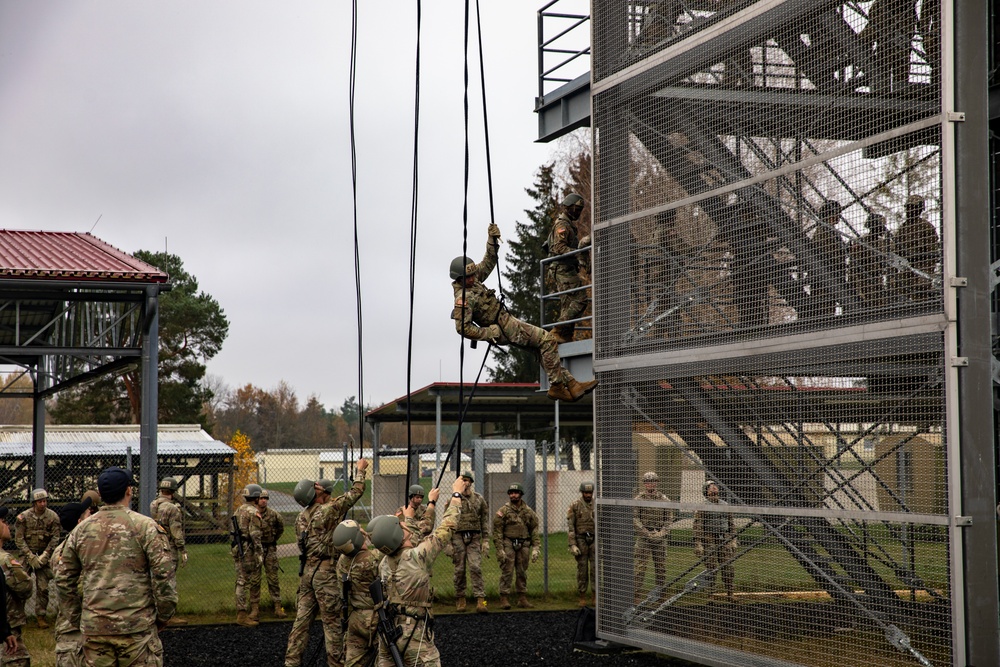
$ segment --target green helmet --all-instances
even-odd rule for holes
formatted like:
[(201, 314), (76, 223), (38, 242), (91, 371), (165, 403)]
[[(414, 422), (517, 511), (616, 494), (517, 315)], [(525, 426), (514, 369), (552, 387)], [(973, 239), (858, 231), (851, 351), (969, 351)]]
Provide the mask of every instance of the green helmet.
[(464, 256), (460, 256), (453, 259), (450, 265), (450, 275), (453, 281), (461, 278), (465, 275), (471, 275), (467, 267), (474, 262), (469, 258)]
[(402, 544), (404, 534), (398, 518), (393, 515), (382, 515), (374, 518), (368, 525), (368, 531), (373, 545), (388, 556), (395, 553)]
[(159, 482), (158, 489), (160, 490), (164, 490), (177, 491), (177, 481), (170, 477), (165, 477)]
[(260, 496), (259, 495), (260, 499), (269, 499), (269, 493), (266, 489), (262, 489)]
[(259, 498), (262, 492), (262, 487), (257, 484), (248, 484), (243, 490), (241, 495), (246, 499), (250, 500), (254, 500)]
[(582, 493), (593, 493), (595, 489), (593, 482), (582, 482), (579, 487), (579, 491)]
[(310, 479), (301, 479), (296, 485), (292, 494), (297, 503), (303, 507), (307, 507), (312, 504), (316, 494), (315, 489), (315, 482)]
[(335, 483), (334, 481), (325, 479), (321, 479), (314, 482), (318, 485), (321, 486), (326, 493), (332, 495), (334, 489)]
[(703, 496), (708, 497), (708, 491), (711, 486), (716, 486), (717, 490), (719, 488), (717, 482), (713, 480), (707, 480), (703, 483), (702, 490)]
[(425, 497), (425, 492), (422, 486), (418, 484), (410, 486), (408, 494), (408, 498), (415, 496)]
[(570, 193), (562, 200), (561, 205), (562, 207), (578, 206), (582, 207), (584, 205), (585, 201), (583, 197), (575, 193)]
[(514, 492), (520, 493), (522, 496), (524, 493), (524, 489), (522, 485), (518, 483), (513, 483), (508, 487), (507, 494)]
[(348, 556), (352, 556), (363, 547), (365, 538), (358, 523), (349, 519), (342, 522), (335, 528), (332, 539), (334, 548), (339, 552)]
[(460, 477), (467, 479), (471, 482), (475, 482), (473, 474), (471, 470), (466, 469), (461, 472)]
[(42, 500), (47, 500), (50, 496), (44, 488), (38, 488), (31, 491), (31, 499), (32, 503)]

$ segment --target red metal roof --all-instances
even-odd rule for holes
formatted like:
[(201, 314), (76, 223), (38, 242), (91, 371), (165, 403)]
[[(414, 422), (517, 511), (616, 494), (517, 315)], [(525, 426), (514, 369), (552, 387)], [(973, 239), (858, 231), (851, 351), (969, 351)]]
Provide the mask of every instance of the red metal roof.
[(163, 283), (167, 281), (168, 276), (158, 269), (123, 252), (87, 233), (0, 230), (0, 277), (20, 277), (71, 280), (102, 280)]

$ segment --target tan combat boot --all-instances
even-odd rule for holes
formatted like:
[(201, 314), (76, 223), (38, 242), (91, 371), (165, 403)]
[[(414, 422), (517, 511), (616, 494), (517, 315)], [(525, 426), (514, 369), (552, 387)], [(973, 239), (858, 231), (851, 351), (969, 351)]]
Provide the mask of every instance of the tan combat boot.
[(561, 325), (553, 328), (549, 333), (551, 338), (558, 343), (564, 343), (571, 342), (574, 337), (574, 333), (575, 325)]
[(239, 625), (247, 627), (255, 627), (259, 625), (257, 621), (252, 620), (249, 616), (246, 611), (242, 610), (238, 612), (236, 623)]
[(464, 612), (466, 608), (466, 598), (464, 596), (456, 598), (456, 612)]
[(251, 603), (251, 609), (248, 615), (250, 619), (256, 623), (259, 623), (259, 618), (260, 612), (259, 607), (259, 603)]
[(572, 397), (572, 401), (576, 401), (593, 391), (599, 383), (596, 379), (581, 383), (574, 378), (568, 382), (567, 387)]
[(525, 594), (522, 593), (518, 595), (517, 606), (520, 608), (532, 608), (535, 606), (529, 602)]
[(47, 629), (50, 627), (47, 621), (43, 615), (39, 615), (37, 618), (37, 627), (41, 629)]
[(486, 601), (484, 597), (478, 597), (477, 600), (477, 604), (476, 609), (477, 613), (487, 613), (488, 610)]
[(278, 618), (286, 618), (287, 615), (282, 606), (280, 602), (276, 602), (274, 605), (274, 615)]
[(561, 400), (569, 402), (576, 400), (573, 396), (567, 384), (568, 383), (555, 383), (550, 385), (547, 394), (548, 398), (555, 400)]
[(171, 617), (167, 623), (167, 626), (179, 626), (188, 624), (188, 620), (181, 617), (175, 616)]
[(579, 597), (579, 606), (582, 608), (588, 606), (589, 602), (589, 597), (585, 594), (581, 594)]
[(501, 594), (500, 599), (500, 607), (506, 610), (512, 608), (510, 603), (507, 595)]

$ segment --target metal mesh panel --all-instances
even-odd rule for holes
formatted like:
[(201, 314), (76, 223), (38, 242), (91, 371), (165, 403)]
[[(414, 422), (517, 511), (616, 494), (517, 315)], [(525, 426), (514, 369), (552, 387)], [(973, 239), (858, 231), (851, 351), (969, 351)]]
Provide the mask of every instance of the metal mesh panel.
[[(601, 372), (597, 411), (601, 481), (599, 511), (601, 607), (598, 626), (604, 636), (691, 656), (693, 641), (701, 658), (711, 657), (721, 664), (897, 664), (913, 664), (918, 654), (935, 662), (950, 660), (951, 627), (942, 339), (938, 333), (740, 357)], [(641, 480), (646, 472), (657, 474), (655, 489), (667, 498), (651, 497)], [(710, 481), (723, 503), (714, 503)], [(662, 521), (664, 536), (652, 534)]]

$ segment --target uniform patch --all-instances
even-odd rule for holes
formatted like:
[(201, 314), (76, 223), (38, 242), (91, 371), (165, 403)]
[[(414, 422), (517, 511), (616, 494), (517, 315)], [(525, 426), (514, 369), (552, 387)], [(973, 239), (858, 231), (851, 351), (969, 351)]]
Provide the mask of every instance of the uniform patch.
[(153, 522), (156, 527), (159, 533), (166, 535), (167, 534), (165, 529), (158, 523)]
[(22, 563), (16, 559), (12, 557), (10, 559), (10, 564), (11, 566), (20, 567), (22, 566)]

